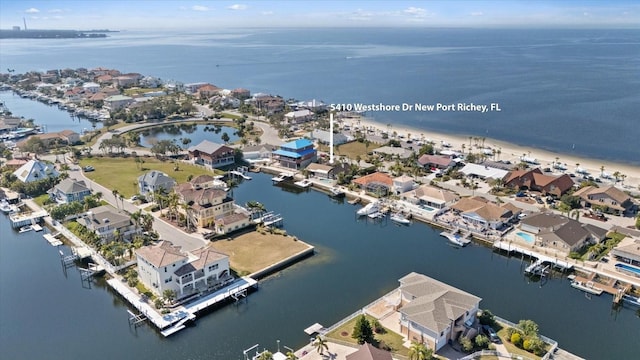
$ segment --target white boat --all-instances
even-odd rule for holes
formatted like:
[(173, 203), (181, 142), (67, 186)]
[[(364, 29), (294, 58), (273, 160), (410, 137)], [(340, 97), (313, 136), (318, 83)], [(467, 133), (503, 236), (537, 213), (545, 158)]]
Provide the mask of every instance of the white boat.
[(412, 222), (410, 220), (400, 213), (393, 213), (392, 215), (391, 213), (390, 219), (394, 222), (403, 225), (408, 225)]
[(33, 229), (31, 225), (26, 225), (28, 226), (24, 226), (19, 229), (19, 233), (23, 233), (33, 230)]
[(380, 206), (378, 202), (372, 202), (363, 207), (356, 212), (358, 216), (363, 216), (378, 212), (380, 211)]
[(370, 218), (375, 220), (376, 219), (380, 219), (384, 217), (384, 214), (382, 212), (376, 211), (378, 212), (374, 212), (367, 215)]
[(571, 283), (572, 288), (573, 287), (594, 295), (600, 295), (602, 294), (604, 290), (599, 288), (595, 287), (593, 282), (589, 281), (585, 283), (580, 282), (580, 281), (573, 280)]
[(313, 185), (311, 181), (307, 179), (304, 179), (296, 182), (294, 182), (295, 185), (303, 188), (307, 188)]
[(278, 183), (284, 181), (293, 177), (293, 174), (289, 173), (281, 173), (281, 174), (277, 176), (272, 178), (272, 181)]
[(6, 214), (11, 212), (12, 211), (12, 207), (11, 206), (7, 201), (3, 200), (4, 201), (0, 202), (0, 211), (1, 211)]
[(330, 193), (329, 195), (332, 197), (336, 198), (340, 198), (345, 196), (345, 192), (335, 187), (333, 187), (329, 189)]
[(466, 237), (468, 236), (466, 235), (464, 236), (460, 235), (457, 231), (453, 233), (445, 231), (444, 231), (440, 233), (440, 235), (445, 237), (452, 243), (459, 246), (463, 247), (470, 243), (472, 241)]

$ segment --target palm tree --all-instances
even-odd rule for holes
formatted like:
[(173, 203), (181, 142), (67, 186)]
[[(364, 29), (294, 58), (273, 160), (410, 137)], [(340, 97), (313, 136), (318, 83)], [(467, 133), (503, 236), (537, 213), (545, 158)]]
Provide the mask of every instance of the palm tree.
[(269, 351), (266, 350), (260, 354), (257, 359), (258, 360), (273, 360), (273, 354)]
[(321, 355), (323, 355), (324, 350), (327, 350), (328, 352), (328, 345), (327, 341), (320, 336), (317, 336), (313, 344), (313, 345), (318, 353)]
[(112, 194), (115, 200), (116, 205), (119, 210), (118, 199), (118, 195), (119, 193), (117, 189), (113, 189), (115, 190), (112, 190)]
[(413, 341), (409, 350), (409, 359), (412, 360), (426, 360), (431, 359), (432, 354), (432, 350), (427, 348), (423, 343), (420, 343)]
[(601, 172), (601, 175), (599, 176), (603, 177), (604, 176), (604, 172), (605, 168), (603, 164), (600, 168)]
[(465, 146), (464, 142), (461, 146), (462, 151), (463, 155), (465, 150)]
[(613, 175), (615, 179), (615, 183), (617, 183), (618, 182), (620, 177), (621, 177), (621, 173), (619, 171), (615, 171), (613, 174)]
[(298, 357), (291, 351), (290, 351), (286, 353), (286, 359), (289, 360), (298, 360)]

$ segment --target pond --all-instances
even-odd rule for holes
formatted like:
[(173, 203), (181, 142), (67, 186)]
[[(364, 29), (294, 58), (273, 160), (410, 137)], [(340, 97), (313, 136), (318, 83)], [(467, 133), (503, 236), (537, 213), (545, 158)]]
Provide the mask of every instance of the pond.
[(175, 140), (177, 144), (183, 147), (188, 147), (196, 145), (204, 140), (208, 140), (217, 143), (224, 143), (222, 136), (226, 133), (229, 137), (230, 144), (240, 139), (236, 134), (236, 128), (225, 126), (221, 126), (214, 124), (171, 124), (169, 125), (154, 127), (139, 131), (141, 136), (140, 142), (141, 146), (149, 148), (159, 141), (164, 140)]

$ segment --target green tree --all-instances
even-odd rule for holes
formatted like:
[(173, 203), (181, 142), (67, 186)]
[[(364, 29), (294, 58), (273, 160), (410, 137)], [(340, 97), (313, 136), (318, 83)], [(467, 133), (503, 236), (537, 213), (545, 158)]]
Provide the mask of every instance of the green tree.
[(366, 319), (365, 315), (361, 315), (357, 320), (352, 333), (352, 338), (356, 339), (359, 344), (364, 344), (365, 342), (369, 343), (373, 343), (374, 340), (373, 331), (370, 324)]
[(163, 299), (167, 302), (171, 303), (176, 297), (176, 293), (174, 290), (168, 289), (163, 291)]
[(412, 342), (409, 351), (409, 360), (431, 360), (433, 352), (425, 346), (425, 344), (413, 341)]
[(472, 341), (468, 338), (462, 335), (461, 335), (458, 340), (464, 352), (469, 352), (473, 350), (474, 345)]
[(480, 324), (485, 325), (493, 325), (495, 322), (494, 316), (490, 310), (482, 310), (481, 315), (480, 313), (479, 320)]
[(291, 351), (290, 351), (286, 353), (286, 359), (289, 360), (298, 360), (298, 357)]
[(520, 320), (517, 326), (523, 332), (526, 337), (533, 336), (538, 336), (539, 328), (539, 326), (534, 321), (530, 320)]
[(317, 352), (321, 355), (323, 355), (323, 353), (326, 349), (328, 352), (328, 345), (327, 340), (318, 335), (313, 343), (313, 345)]
[(221, 135), (221, 139), (225, 144), (229, 142), (230, 140), (230, 139), (229, 135), (225, 132)]

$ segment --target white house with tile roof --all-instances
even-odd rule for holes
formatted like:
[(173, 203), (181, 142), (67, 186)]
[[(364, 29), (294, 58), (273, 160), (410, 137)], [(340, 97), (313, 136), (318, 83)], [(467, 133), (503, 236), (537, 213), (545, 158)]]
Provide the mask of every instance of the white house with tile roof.
[(161, 297), (166, 289), (174, 291), (178, 299), (203, 291), (214, 289), (222, 286), (232, 280), (229, 269), (229, 259), (227, 255), (214, 250), (210, 247), (206, 247), (190, 252), (183, 252), (180, 247), (174, 245), (168, 241), (162, 241), (157, 244), (142, 247), (136, 251), (138, 270), (138, 278), (145, 286)]

